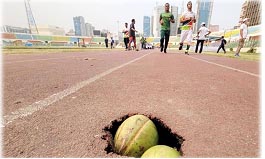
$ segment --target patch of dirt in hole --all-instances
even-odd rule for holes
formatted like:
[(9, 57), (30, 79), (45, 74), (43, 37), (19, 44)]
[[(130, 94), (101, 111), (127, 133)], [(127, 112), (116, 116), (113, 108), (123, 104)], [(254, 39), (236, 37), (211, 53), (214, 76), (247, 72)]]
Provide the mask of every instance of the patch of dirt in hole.
[[(151, 120), (152, 120), (156, 127), (158, 132), (159, 138), (158, 146), (159, 145), (166, 145), (176, 149), (181, 153), (181, 155), (182, 157), (184, 153), (182, 151), (181, 147), (183, 143), (185, 140), (183, 137), (174, 132), (160, 119), (151, 115), (142, 114), (149, 118)], [(104, 133), (105, 133), (101, 138), (107, 141), (107, 146), (104, 150), (108, 153), (115, 153), (114, 150), (114, 138), (117, 130), (122, 123), (124, 121), (128, 118), (134, 115), (135, 115), (139, 114), (137, 113), (133, 114), (127, 114), (115, 120), (114, 120), (108, 125), (104, 128), (103, 129)]]

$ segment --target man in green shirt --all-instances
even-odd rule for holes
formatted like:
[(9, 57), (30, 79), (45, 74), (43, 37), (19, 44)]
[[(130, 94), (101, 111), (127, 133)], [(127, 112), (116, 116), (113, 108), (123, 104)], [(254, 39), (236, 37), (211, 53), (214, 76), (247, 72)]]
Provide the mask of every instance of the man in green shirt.
[[(164, 53), (168, 53), (166, 51), (168, 45), (170, 33), (170, 22), (173, 23), (175, 23), (174, 17), (172, 13), (169, 12), (170, 5), (168, 4), (170, 3), (166, 3), (165, 6), (165, 12), (160, 14), (161, 33), (160, 46), (160, 50), (162, 53), (164, 49)], [(164, 46), (164, 42), (165, 40), (165, 44)]]

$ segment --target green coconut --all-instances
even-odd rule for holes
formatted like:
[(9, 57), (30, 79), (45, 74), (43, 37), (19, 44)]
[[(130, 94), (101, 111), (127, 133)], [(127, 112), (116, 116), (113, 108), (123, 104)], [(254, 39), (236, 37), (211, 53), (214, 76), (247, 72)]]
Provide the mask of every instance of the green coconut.
[(114, 150), (116, 153), (124, 156), (139, 157), (149, 148), (158, 144), (158, 138), (159, 138), (157, 130), (155, 124), (147, 117), (143, 115), (135, 115), (126, 119), (119, 127), (115, 135), (114, 142)]
[(179, 154), (181, 153), (176, 150), (168, 146), (164, 145), (158, 145), (154, 146), (150, 148), (146, 151), (144, 153), (141, 157), (142, 158), (176, 158), (182, 156)]

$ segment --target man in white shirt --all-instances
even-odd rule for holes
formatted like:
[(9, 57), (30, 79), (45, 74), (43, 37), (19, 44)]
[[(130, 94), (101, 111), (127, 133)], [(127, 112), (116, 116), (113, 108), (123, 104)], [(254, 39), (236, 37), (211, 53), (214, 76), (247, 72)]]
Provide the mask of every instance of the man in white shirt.
[(199, 52), (198, 51), (198, 47), (200, 43), (200, 49), (199, 53), (201, 53), (203, 49), (203, 45), (205, 40), (206, 40), (206, 36), (210, 34), (212, 32), (205, 26), (205, 22), (202, 22), (201, 26), (197, 34), (197, 38), (198, 37), (196, 46), (195, 53)]
[(124, 43), (126, 48), (125, 51), (129, 50), (128, 49), (129, 37), (129, 32), (128, 23), (125, 23), (125, 27), (122, 32), (124, 35)]
[(187, 47), (185, 53), (185, 54), (189, 55), (188, 53), (192, 40), (193, 24), (194, 23), (196, 23), (195, 14), (192, 10), (192, 3), (190, 0), (187, 4), (187, 8), (188, 10), (182, 14), (182, 16), (180, 18), (180, 22), (183, 24), (181, 28), (181, 34), (179, 50), (182, 50), (183, 44), (186, 39), (187, 41)]
[(249, 20), (249, 18), (245, 18), (245, 20), (244, 18), (240, 27), (239, 42), (238, 47), (236, 51), (235, 56), (239, 56), (239, 53), (241, 49), (244, 45), (245, 40), (248, 34), (248, 25), (247, 27)]

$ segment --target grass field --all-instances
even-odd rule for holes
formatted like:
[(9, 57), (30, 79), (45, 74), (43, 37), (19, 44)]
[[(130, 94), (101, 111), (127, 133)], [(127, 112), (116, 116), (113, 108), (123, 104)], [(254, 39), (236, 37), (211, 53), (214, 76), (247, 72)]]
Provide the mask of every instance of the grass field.
[(240, 53), (240, 57), (235, 57), (234, 55), (236, 54), (233, 52), (227, 52), (225, 55), (222, 51), (221, 53), (219, 52), (220, 53), (212, 52), (205, 52), (204, 54), (210, 55), (213, 56), (219, 56), (231, 58), (235, 58), (243, 60), (254, 61), (260, 61), (261, 57), (262, 56), (258, 53), (246, 53), (244, 52)]
[[(14, 47), (8, 48), (10, 47), (6, 47), (2, 49), (2, 53), (5, 54), (33, 54), (52, 53), (59, 53), (65, 52), (63, 53), (76, 52), (89, 52), (94, 51), (92, 52), (107, 50), (111, 51), (120, 50), (124, 50), (122, 49), (115, 49), (97, 48), (83, 48), (75, 47), (71, 48), (67, 47), (58, 47), (48, 48), (34, 47), (30, 48), (20, 47)], [(218, 53), (218, 54), (215, 52), (203, 52), (203, 54), (205, 54), (213, 56), (219, 56), (231, 58), (236, 58), (241, 60), (256, 61), (260, 61), (261, 57), (260, 53), (246, 53), (244, 52), (240, 53), (240, 57), (236, 57), (234, 56), (234, 52), (228, 52), (225, 54), (222, 52)]]

